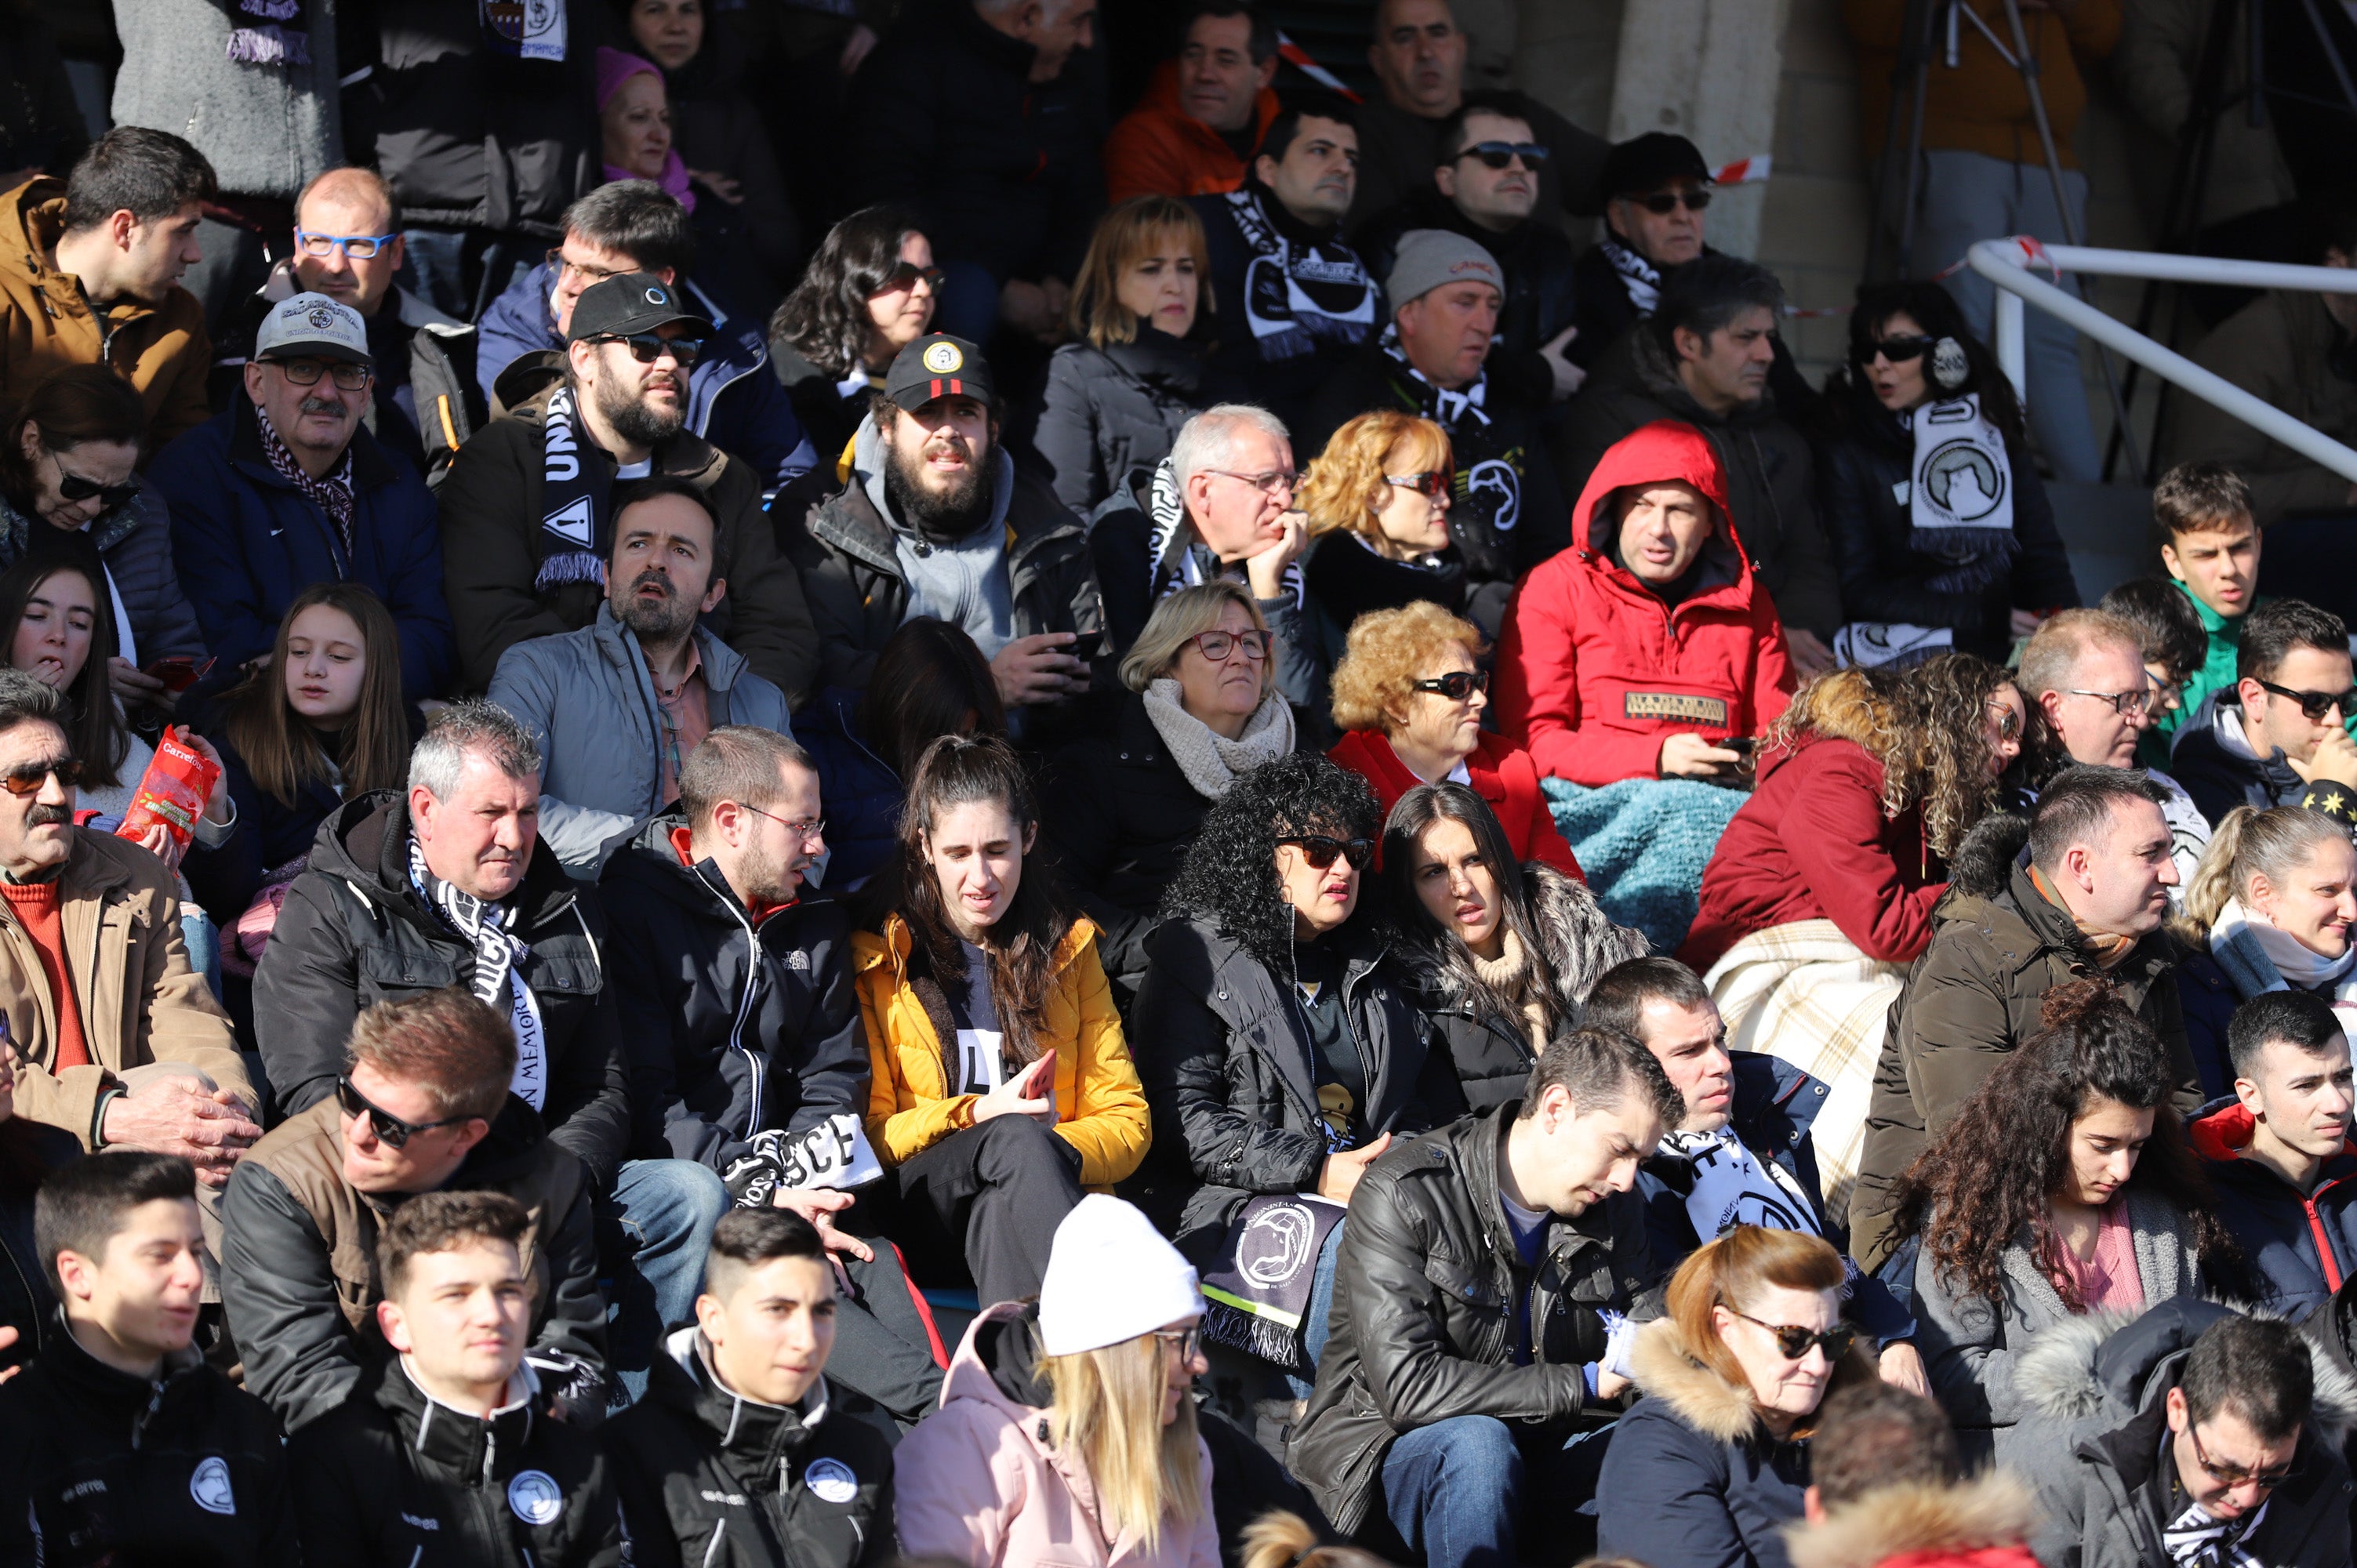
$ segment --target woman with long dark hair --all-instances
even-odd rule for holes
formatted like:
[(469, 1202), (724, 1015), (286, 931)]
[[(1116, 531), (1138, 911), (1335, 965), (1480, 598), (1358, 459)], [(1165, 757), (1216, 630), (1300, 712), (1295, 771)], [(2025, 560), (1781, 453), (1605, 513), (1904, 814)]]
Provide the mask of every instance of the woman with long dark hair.
[(1469, 1108), (1478, 1112), (1522, 1096), (1540, 1049), (1561, 1030), (1578, 1026), (1587, 994), (1607, 970), (1649, 950), (1643, 933), (1613, 924), (1585, 885), (1540, 862), (1518, 863), (1498, 818), (1480, 794), (1462, 784), (1416, 786), (1399, 798), (1384, 825), (1382, 865), (1393, 917), (1402, 936), (1394, 957), (1446, 1047)]
[(1848, 663), (1877, 663), (1949, 647), (2002, 662), (2013, 639), (2034, 629), (2039, 613), (2078, 606), (2079, 595), (2051, 510), (2024, 437), (2020, 404), (1992, 353), (1973, 335), (1953, 296), (1937, 284), (1912, 280), (1864, 286), (1851, 316), (1847, 360), (1826, 383), (1824, 428), (1815, 445), (1821, 506), (1840, 578)]
[(862, 893), (853, 965), (873, 1069), (866, 1133), (888, 1170), (901, 1219), (893, 1233), (920, 1283), (974, 1285), (984, 1305), (1037, 1294), (1057, 1223), (1088, 1187), (1105, 1189), (1133, 1174), (1150, 1137), (1146, 1103), (1095, 947), (1095, 927), (1073, 914), (1046, 865), (1032, 859), (1039, 815), (1022, 764), (1003, 739), (947, 736), (928, 746), (911, 778), (896, 857)]
[(821, 242), (796, 286), (770, 319), (770, 347), (773, 367), (823, 462), (833, 462), (844, 452), (897, 352), (930, 330), (942, 281), (929, 242), (910, 211), (892, 204), (862, 208), (836, 223)]
[(1895, 1268), (1911, 1256), (1919, 1340), (1935, 1395), (1949, 1412), (1970, 1461), (2008, 1458), (2012, 1430), (2027, 1408), (2014, 1369), (2034, 1334), (2092, 1311), (2138, 1311), (2174, 1296), (2246, 1290), (2241, 1251), (2216, 1215), (2214, 1201), (2169, 1100), (2174, 1076), (2159, 1037), (2101, 980), (2080, 980), (2054, 988), (2042, 999), (2042, 1028), (2004, 1060), (1893, 1188)]

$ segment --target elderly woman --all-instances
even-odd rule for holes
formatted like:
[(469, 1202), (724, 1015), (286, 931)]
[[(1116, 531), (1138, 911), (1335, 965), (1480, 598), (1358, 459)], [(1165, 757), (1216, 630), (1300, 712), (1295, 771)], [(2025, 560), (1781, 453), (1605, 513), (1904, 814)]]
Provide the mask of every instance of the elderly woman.
[(1195, 211), (1171, 197), (1149, 195), (1125, 200), (1101, 218), (1071, 296), (1066, 325), (1071, 338), (1052, 355), (1033, 445), (1060, 499), (1079, 512), (1090, 510), (1140, 469), (1152, 469), (1165, 458), (1188, 418), (1217, 399), (1202, 395), (1206, 340), (1193, 337), (1200, 316), (1209, 316), (1210, 302), (1203, 291), (1209, 266), (1206, 233)]
[(730, 200), (686, 166), (673, 138), (672, 112), (664, 77), (653, 63), (637, 55), (601, 46), (597, 50), (597, 99), (605, 181), (641, 179), (656, 182), (688, 212), (696, 244), (695, 281), (706, 291), (755, 316), (768, 312), (778, 293), (757, 255), (745, 219)]
[(1477, 664), (1481, 636), (1473, 626), (1428, 601), (1363, 616), (1352, 628), (1332, 685), (1334, 723), (1346, 733), (1329, 753), (1333, 759), (1367, 778), (1385, 811), (1417, 785), (1455, 782), (1472, 788), (1495, 811), (1516, 862), (1535, 860), (1565, 875), (1584, 880), (1576, 857), (1551, 817), (1531, 755), (1480, 726), (1490, 677)]
[(823, 460), (832, 462), (844, 453), (898, 351), (930, 331), (942, 278), (930, 242), (909, 210), (878, 204), (854, 212), (830, 229), (796, 285), (770, 321), (770, 348), (774, 370)]
[(1448, 537), (1453, 458), (1447, 433), (1434, 422), (1383, 409), (1355, 417), (1336, 430), (1297, 496), (1314, 542), (1304, 570), (1309, 595), (1337, 635), (1347, 632), (1365, 615), (1428, 600), (1455, 615), (1465, 608), (1464, 567)]
[(1158, 904), (1208, 812), (1251, 768), (1295, 750), (1296, 738), (1291, 708), (1275, 689), (1268, 629), (1251, 591), (1237, 583), (1215, 580), (1162, 599), (1118, 670), (1127, 692), (1106, 736), (1075, 742), (1060, 751), (1043, 789), (1043, 839), (1080, 907), (1103, 931), (1099, 947), (1118, 995), (1130, 999), (1146, 968), (1144, 940), (1154, 926)]

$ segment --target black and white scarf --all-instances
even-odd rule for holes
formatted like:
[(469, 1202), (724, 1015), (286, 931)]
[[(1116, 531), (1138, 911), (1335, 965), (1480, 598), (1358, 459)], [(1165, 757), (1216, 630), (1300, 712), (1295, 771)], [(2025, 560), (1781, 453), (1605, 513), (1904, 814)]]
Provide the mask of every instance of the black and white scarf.
[(1379, 343), (1384, 353), (1422, 388), (1425, 416), (1454, 432), (1468, 417), (1483, 426), (1492, 422), (1486, 408), (1487, 366), (1469, 387), (1456, 391), (1441, 388), (1430, 381), (1407, 360), (1394, 322), (1385, 327)]
[(480, 900), (434, 875), (427, 867), (420, 843), (413, 834), (407, 846), (411, 886), (446, 927), (467, 942), (474, 951), (467, 982), (472, 995), (497, 1010), (504, 991), (518, 1046), (512, 1091), (538, 1111), (544, 1108), (548, 1083), (545, 1040), (535, 996), (516, 968), (531, 949), (506, 929), (514, 914), (506, 905)]
[(1374, 329), (1380, 289), (1356, 253), (1338, 240), (1298, 244), (1281, 234), (1264, 209), (1259, 194), (1248, 188), (1226, 195), (1231, 218), (1248, 246), (1255, 252), (1244, 272), (1243, 311), (1265, 363), (1295, 359), (1325, 348), (1358, 346)]
[(1631, 303), (1641, 317), (1650, 317), (1657, 306), (1662, 281), (1659, 270), (1646, 258), (1608, 235), (1599, 244), (1598, 249), (1620, 277)]
[(1912, 435), (1913, 456), (1907, 498), (1910, 517), (1910, 549), (1947, 564), (1924, 582), (1935, 592), (1974, 593), (2007, 575), (2019, 551), (2014, 530), (2014, 483), (2003, 433), (1983, 413), (1977, 394), (1930, 402), (1899, 418)]
[[(2198, 1503), (2190, 1504), (2163, 1529), (2164, 1547), (2176, 1568), (2266, 1568), (2260, 1559), (2244, 1548), (2243, 1541), (2255, 1534), (2266, 1516), (2271, 1498), (2249, 1512), (2233, 1520), (2218, 1520)], [(2174, 1464), (2165, 1444), (2162, 1463)]]
[(302, 468), (275, 430), (266, 412), (257, 403), (254, 408), (262, 448), (273, 469), (330, 518), (340, 547), (336, 563), (339, 576), (351, 576), (350, 557), (355, 544), (356, 495), (352, 479), (352, 456), (349, 443), (334, 469), (316, 479)]
[(1792, 1176), (1773, 1161), (1761, 1158), (1746, 1146), (1730, 1127), (1710, 1132), (1672, 1132), (1662, 1140), (1661, 1153), (1685, 1161), (1694, 1176), (1684, 1204), (1697, 1236), (1706, 1241), (1740, 1224), (1819, 1235), (1821, 1229), (1806, 1194)]
[(544, 504), (547, 507), (541, 523), (546, 550), (535, 579), (535, 589), (543, 591), (568, 583), (590, 583), (604, 587), (610, 521), (609, 495), (612, 477), (608, 465), (586, 456), (575, 387), (566, 384), (549, 396), (544, 424)]
[[(1167, 457), (1157, 467), (1150, 484), (1148, 504), (1152, 530), (1149, 543), (1149, 596), (1157, 601), (1182, 589), (1224, 576), (1244, 579), (1243, 568), (1222, 565), (1217, 555), (1194, 536), (1172, 462)], [(1306, 587), (1298, 557), (1287, 566), (1282, 580), (1283, 594), (1298, 605), (1305, 602)]]

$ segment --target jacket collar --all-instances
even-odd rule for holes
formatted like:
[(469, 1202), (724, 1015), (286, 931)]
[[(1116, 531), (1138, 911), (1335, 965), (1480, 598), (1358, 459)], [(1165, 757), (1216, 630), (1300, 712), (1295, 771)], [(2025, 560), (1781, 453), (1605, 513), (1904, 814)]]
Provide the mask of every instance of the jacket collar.
[(33, 179), (14, 192), (16, 202), (0, 211), (0, 263), (23, 277), (42, 295), (46, 306), (58, 316), (84, 317), (102, 323), (102, 334), (156, 314), (157, 306), (135, 298), (120, 299), (102, 310), (89, 299), (78, 277), (57, 270), (50, 258), (65, 229), (66, 182), (44, 176)]
[[(2255, 1134), (2255, 1116), (2232, 1093), (2205, 1103), (2187, 1123), (2187, 1133), (2197, 1153), (2214, 1164), (2232, 1166), (2237, 1174), (2266, 1180), (2290, 1190), (2271, 1166), (2244, 1158)], [(2315, 1191), (2307, 1197), (2320, 1197), (2326, 1189), (2357, 1174), (2357, 1139), (2345, 1137), (2341, 1151), (2325, 1159)]]
[(505, 1402), (485, 1417), (461, 1411), (429, 1395), (415, 1380), (406, 1355), (387, 1360), (377, 1372), (376, 1402), (393, 1417), (397, 1429), (413, 1452), (432, 1467), (458, 1477), (491, 1477), (501, 1454), (519, 1455), (533, 1435), (540, 1389), (528, 1361), (521, 1366), (509, 1385)]
[(711, 1364), (709, 1346), (697, 1327), (690, 1324), (669, 1335), (651, 1369), (649, 1398), (675, 1410), (716, 1434), (720, 1451), (739, 1461), (765, 1468), (794, 1465), (809, 1451), (828, 1412), (829, 1388), (823, 1375), (799, 1408), (767, 1404), (726, 1388)]
[[(880, 933), (856, 932), (854, 939), (854, 974), (881, 968), (888, 971), (896, 986), (909, 984), (909, 962), (913, 949), (913, 930), (898, 912), (884, 916)], [(1059, 976), (1098, 935), (1098, 928), (1087, 917), (1076, 917), (1055, 948), (1051, 961)]]
[[(315, 846), (313, 868), (352, 883), (357, 892), (381, 901), (440, 940), (457, 940), (428, 913), (410, 885), (407, 856), (410, 824), (405, 792), (387, 789), (343, 803), (322, 827), (323, 842)], [(524, 877), (508, 901), (517, 909), (516, 935), (544, 928), (578, 899), (578, 889), (546, 843), (536, 841)]]
[[(1519, 1268), (1519, 1253), (1506, 1219), (1499, 1170), (1503, 1143), (1519, 1114), (1523, 1101), (1519, 1098), (1460, 1120), (1443, 1133), (1452, 1143), (1461, 1177), (1482, 1224), (1495, 1260)], [(1541, 1261), (1588, 1242), (1610, 1248), (1611, 1230), (1609, 1201), (1592, 1204), (1577, 1217), (1550, 1214)]]
[(2021, 1545), (2041, 1519), (2035, 1494), (2027, 1483), (2007, 1471), (1992, 1470), (1970, 1480), (1948, 1486), (1912, 1482), (1876, 1488), (1851, 1502), (1831, 1509), (1823, 1524), (1812, 1527), (1796, 1522), (1785, 1532), (1792, 1568), (1872, 1568), (1896, 1558), (1938, 1557), (1945, 1561), (2004, 1547), (2016, 1547), (2018, 1556), (2001, 1563), (1982, 1559), (1984, 1568), (2031, 1568), (2035, 1561)]
[[(1631, 1349), (1632, 1379), (1649, 1398), (1661, 1398), (1685, 1425), (1719, 1443), (1768, 1442), (1765, 1430), (1760, 1423), (1749, 1387), (1729, 1381), (1709, 1367), (1684, 1337), (1675, 1318), (1663, 1317), (1640, 1328)], [(1834, 1369), (1825, 1390), (1828, 1396), (1838, 1388), (1877, 1380), (1878, 1374), (1860, 1346), (1854, 1344)]]
[(36, 1364), (72, 1390), (77, 1398), (113, 1415), (132, 1417), (134, 1441), (161, 1410), (166, 1401), (204, 1371), (203, 1356), (192, 1346), (167, 1355), (157, 1376), (148, 1380), (107, 1365), (88, 1351), (70, 1330), (61, 1306), (53, 1310), (45, 1342), (49, 1349)]
[[(255, 481), (293, 493), (296, 488), (272, 467), (262, 445), (255, 405), (241, 385), (231, 400), (229, 456)], [(355, 491), (363, 493), (382, 488), (394, 478), (381, 445), (363, 424), (356, 421), (350, 446)]]
[[(700, 671), (709, 690), (724, 697), (748, 666), (741, 655), (710, 632), (700, 618), (690, 630), (701, 662)], [(608, 600), (600, 599), (593, 626), (595, 638), (608, 660), (619, 663), (632, 680), (647, 672), (647, 661), (634, 633), (619, 620)]]
[(1663, 349), (1652, 330), (1641, 327), (1628, 336), (1629, 372), (1639, 391), (1668, 410), (1673, 417), (1704, 427), (1752, 425), (1764, 423), (1775, 417), (1773, 393), (1763, 388), (1760, 399), (1719, 415), (1705, 409), (1687, 389), (1667, 350)]
[(2049, 951), (2063, 951), (2092, 973), (2104, 973), (2115, 982), (2131, 978), (2148, 983), (2157, 973), (2174, 965), (2179, 956), (2179, 945), (2163, 926), (2141, 938), (2128, 954), (2108, 971), (2100, 971), (2071, 912), (2039, 893), (2025, 865), (2013, 865), (2003, 901), (2016, 911), (2038, 944), (2029, 950), (2016, 956), (2016, 972), (2023, 971)]

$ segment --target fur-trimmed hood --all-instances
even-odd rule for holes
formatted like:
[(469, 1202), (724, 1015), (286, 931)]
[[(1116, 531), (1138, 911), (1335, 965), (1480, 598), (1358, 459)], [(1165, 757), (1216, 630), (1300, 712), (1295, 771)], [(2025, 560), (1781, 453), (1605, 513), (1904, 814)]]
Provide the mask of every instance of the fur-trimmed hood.
[[(1664, 1317), (1639, 1329), (1631, 1349), (1632, 1380), (1647, 1397), (1661, 1399), (1687, 1426), (1717, 1441), (1731, 1443), (1750, 1439), (1761, 1434), (1749, 1387), (1729, 1382), (1704, 1362), (1685, 1340), (1675, 1319)], [(1879, 1378), (1873, 1362), (1855, 1343), (1829, 1378), (1825, 1392)]]
[[(1643, 956), (1651, 948), (1641, 932), (1615, 924), (1587, 886), (1534, 860), (1521, 868), (1535, 926), (1535, 937), (1553, 980), (1556, 1000), (1566, 1016), (1578, 1017), (1587, 995), (1607, 970), (1630, 958)], [(1423, 942), (1402, 942), (1393, 950), (1412, 982), (1442, 1009), (1462, 1007), (1469, 998), (1463, 973), (1438, 961)]]
[(1785, 1531), (1792, 1568), (1871, 1568), (1893, 1558), (1923, 1554), (1956, 1554), (2009, 1546), (2019, 1548), (2025, 1568), (2030, 1558), (2024, 1543), (2040, 1516), (2032, 1487), (2007, 1470), (1995, 1469), (1957, 1486), (1910, 1483), (1879, 1487), (1830, 1511), (1823, 1524), (1812, 1526), (1796, 1520)]
[[(2114, 1424), (2125, 1423), (2166, 1391), (2200, 1331), (2233, 1309), (2210, 1302), (2179, 1300), (2140, 1314), (2094, 1313), (2069, 1318), (2037, 1334), (2016, 1360), (2014, 1390), (2036, 1417), (2074, 1423), (2103, 1419)], [(2304, 1335), (2315, 1380), (2310, 1424), (2332, 1445), (2338, 1447), (2357, 1425), (2357, 1379)]]
[(2005, 811), (1991, 813), (1971, 829), (1958, 847), (1950, 865), (1952, 893), (1990, 899), (2001, 897), (2010, 887), (2013, 870), (2019, 862), (2029, 837), (2029, 818), (2022, 813)]

